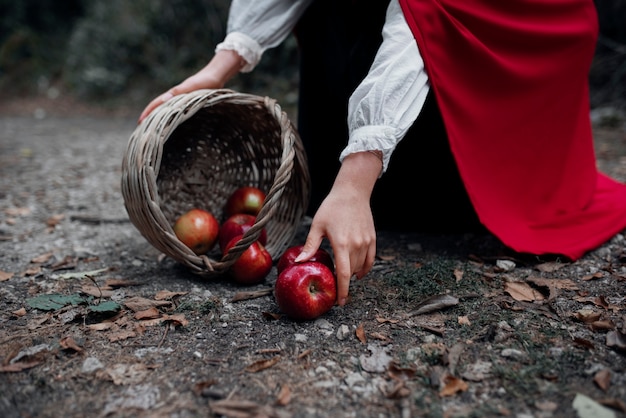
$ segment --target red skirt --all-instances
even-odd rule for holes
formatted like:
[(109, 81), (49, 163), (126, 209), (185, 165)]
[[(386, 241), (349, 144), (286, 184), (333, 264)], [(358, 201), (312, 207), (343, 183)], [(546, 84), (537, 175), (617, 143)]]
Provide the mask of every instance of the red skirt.
[(597, 171), (590, 117), (588, 73), (595, 50), (598, 28), (596, 10), (592, 0), (400, 0), (404, 14), (418, 44), (444, 122), (451, 148), (468, 195), (482, 223), (507, 246), (521, 253), (562, 255), (574, 260), (605, 242), (626, 228), (626, 186)]

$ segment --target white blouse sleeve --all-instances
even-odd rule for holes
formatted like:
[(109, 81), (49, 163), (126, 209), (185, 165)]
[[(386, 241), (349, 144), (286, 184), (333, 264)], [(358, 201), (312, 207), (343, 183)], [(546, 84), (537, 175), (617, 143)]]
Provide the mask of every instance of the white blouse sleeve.
[(216, 46), (216, 51), (223, 50), (234, 50), (248, 63), (242, 68), (241, 72), (250, 72), (259, 62), (263, 53), (268, 49), (276, 46), (286, 39), (295, 26), (298, 20), (313, 0), (233, 0), (230, 7), (227, 28), (227, 35), (223, 41)]
[(381, 150), (383, 154), (383, 172), (386, 171), (391, 155), (399, 142), (404, 136), (421, 111), (430, 87), (418, 47), (397, 0), (392, 0), (387, 10), (386, 19), (382, 34), (383, 40), (368, 74), (353, 93), (349, 101), (348, 112), (349, 142), (340, 155), (341, 162), (348, 154), (369, 150)]

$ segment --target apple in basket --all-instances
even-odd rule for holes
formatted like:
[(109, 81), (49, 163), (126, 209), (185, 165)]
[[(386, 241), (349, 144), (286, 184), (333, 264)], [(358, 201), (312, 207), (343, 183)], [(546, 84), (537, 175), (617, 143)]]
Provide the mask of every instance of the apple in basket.
[(197, 208), (193, 208), (176, 219), (173, 229), (177, 238), (197, 255), (205, 254), (213, 248), (218, 239), (220, 227), (219, 223), (212, 213), (202, 209)]
[(307, 261), (289, 266), (279, 274), (275, 284), (274, 293), (275, 299), (281, 311), (292, 319), (301, 321), (312, 320), (326, 313), (335, 305), (337, 293), (335, 275), (325, 264), (315, 261)]
[[(257, 218), (253, 215), (242, 213), (237, 213), (226, 219), (222, 224), (220, 228), (218, 241), (220, 249), (224, 254), (227, 243), (234, 237), (238, 235), (242, 235), (253, 226)], [(266, 246), (267, 240), (267, 233), (265, 228), (263, 228), (258, 239), (261, 244)]]
[[(249, 285), (258, 284), (264, 281), (272, 268), (273, 262), (271, 255), (264, 246), (257, 240), (252, 243), (239, 257), (229, 269), (229, 273), (235, 282), (242, 284)], [(244, 235), (237, 235), (230, 240), (228, 244), (226, 244), (224, 253), (228, 252)]]
[[(277, 273), (279, 274), (286, 268), (291, 265), (295, 264), (295, 260), (302, 250), (303, 245), (297, 245), (288, 248), (281, 256), (277, 264)], [(330, 270), (334, 272), (334, 263), (330, 253), (322, 248), (318, 248), (318, 249), (311, 258), (306, 261), (317, 261), (322, 263), (326, 265)]]
[(228, 198), (224, 210), (227, 217), (231, 216), (237, 213), (247, 213), (256, 216), (260, 211), (265, 201), (266, 195), (261, 189), (251, 186), (242, 186), (235, 190)]

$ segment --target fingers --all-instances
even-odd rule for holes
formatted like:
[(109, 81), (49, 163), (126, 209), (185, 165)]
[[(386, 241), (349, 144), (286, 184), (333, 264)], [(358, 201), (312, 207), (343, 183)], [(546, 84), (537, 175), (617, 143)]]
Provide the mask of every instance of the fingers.
[(174, 97), (173, 89), (172, 89), (152, 100), (146, 107), (141, 114), (139, 118), (138, 123), (140, 123), (156, 108), (160, 105)]
[(307, 238), (300, 254), (296, 257), (295, 262), (302, 262), (307, 260), (311, 258), (319, 248), (321, 244), (323, 237), (316, 229), (312, 228), (308, 233)]

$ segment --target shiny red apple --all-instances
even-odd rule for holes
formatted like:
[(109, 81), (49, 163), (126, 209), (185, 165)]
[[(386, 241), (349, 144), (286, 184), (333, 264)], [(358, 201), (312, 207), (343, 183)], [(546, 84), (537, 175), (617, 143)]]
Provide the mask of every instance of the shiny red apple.
[[(249, 285), (257, 284), (263, 282), (266, 277), (272, 268), (273, 262), (271, 255), (263, 245), (259, 241), (255, 241), (246, 249), (229, 269), (229, 273), (235, 282), (242, 284)], [(231, 239), (225, 248), (225, 253), (233, 247), (241, 239), (243, 235), (238, 235)]]
[(289, 266), (279, 274), (275, 283), (274, 296), (281, 311), (292, 319), (302, 321), (314, 319), (326, 313), (335, 305), (337, 296), (336, 281), (334, 274), (325, 264), (315, 261), (307, 261)]
[[(219, 236), (218, 240), (220, 249), (224, 254), (227, 243), (234, 237), (238, 235), (242, 235), (253, 226), (257, 218), (253, 215), (243, 213), (239, 213), (231, 216), (223, 222), (220, 228)], [(259, 236), (258, 241), (265, 246), (267, 242), (267, 233), (265, 228), (263, 228)]]
[(213, 248), (218, 239), (220, 227), (219, 223), (212, 213), (202, 209), (197, 208), (193, 208), (176, 219), (173, 229), (177, 238), (197, 255), (205, 254)]
[(251, 186), (244, 186), (235, 190), (229, 197), (225, 205), (224, 212), (229, 217), (237, 213), (247, 213), (256, 216), (260, 211), (265, 201), (266, 195), (261, 189)]
[[(302, 250), (303, 245), (297, 245), (288, 248), (281, 256), (277, 264), (277, 271), (279, 275), (284, 269), (293, 264), (295, 264), (295, 260)], [(318, 248), (318, 250), (314, 254), (308, 261), (317, 261), (322, 263), (326, 265), (330, 270), (334, 272), (334, 263), (330, 253), (322, 248)]]

